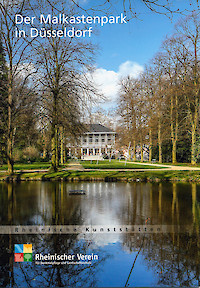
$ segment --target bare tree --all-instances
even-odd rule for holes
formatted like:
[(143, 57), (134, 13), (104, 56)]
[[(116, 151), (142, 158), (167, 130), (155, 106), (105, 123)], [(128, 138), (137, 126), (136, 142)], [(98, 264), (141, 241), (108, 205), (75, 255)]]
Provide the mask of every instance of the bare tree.
[(8, 108), (7, 141), (7, 150), (8, 168), (8, 172), (11, 173), (13, 172), (13, 133), (14, 129), (13, 124), (13, 96), (14, 82), (19, 73), (23, 74), (24, 67), (23, 64), (27, 62), (27, 55), (25, 54), (28, 44), (23, 38), (15, 38), (15, 32), (17, 28), (14, 20), (15, 18), (15, 14), (20, 14), (25, 8), (26, 1), (16, 1), (2, 0), (0, 4), (0, 28), (3, 46), (5, 53), (7, 63), (8, 75), (7, 89), (8, 93)]
[(180, 119), (179, 115), (180, 109), (180, 101), (178, 85), (178, 77), (180, 66), (177, 59), (175, 55), (176, 52), (175, 52), (177, 44), (176, 38), (172, 37), (166, 39), (163, 43), (161, 50), (160, 56), (162, 59), (161, 66), (162, 64), (166, 80), (165, 91), (166, 91), (166, 95), (169, 99), (169, 107), (170, 107), (168, 112), (170, 120), (171, 137), (172, 147), (172, 163), (175, 164), (177, 160), (176, 153), (178, 137), (178, 131), (180, 124)]
[(143, 83), (141, 78), (135, 79), (129, 77), (122, 79), (121, 84), (120, 94), (118, 102), (118, 112), (121, 117), (120, 123), (123, 128), (124, 134), (128, 136), (122, 138), (128, 148), (131, 142), (132, 149), (133, 155), (133, 160), (136, 161), (136, 148), (138, 144), (140, 150), (141, 156), (141, 161), (143, 161), (143, 146), (146, 140), (147, 130), (146, 122), (147, 118), (146, 117), (147, 115), (145, 109), (145, 95), (144, 90)]
[(166, 15), (167, 17), (171, 17), (175, 13), (182, 13), (186, 12), (191, 11), (194, 9), (199, 9), (199, 1), (197, 0), (191, 0), (188, 6), (187, 10), (180, 7), (177, 8), (173, 3), (173, 1), (165, 0), (141, 0), (137, 1), (131, 0), (120, 0), (114, 1), (106, 0), (98, 1), (98, 4), (92, 2), (92, 4), (87, 4), (87, 8), (85, 8), (85, 5), (80, 4), (80, 2), (76, 0), (72, 0), (75, 6), (84, 11), (88, 13), (88, 11), (97, 12), (106, 12), (116, 10), (118, 6), (122, 7), (124, 11), (128, 16), (129, 14), (129, 19), (134, 18), (140, 17), (140, 14), (141, 8), (143, 12), (145, 8), (153, 13), (156, 13)]
[(185, 96), (185, 104), (187, 108), (187, 114), (191, 129), (190, 128), (192, 142), (191, 147), (191, 163), (195, 164), (197, 160), (197, 154), (196, 148), (197, 132), (199, 117), (199, 103), (200, 84), (199, 79), (200, 43), (200, 19), (198, 13), (194, 13), (189, 16), (181, 20), (176, 27), (176, 30), (178, 35), (177, 37), (179, 41), (179, 48), (177, 49), (176, 56), (181, 66), (180, 78), (182, 83), (184, 98)]
[[(35, 64), (38, 69), (38, 79), (42, 93), (43, 114), (48, 117), (51, 124), (52, 158), (51, 158), (53, 170), (57, 170), (59, 163), (59, 158), (58, 151), (59, 141), (58, 137), (59, 133), (59, 127), (65, 128), (65, 131), (74, 135), (80, 134), (81, 122), (81, 114), (84, 113), (84, 103), (86, 103), (85, 99), (92, 98), (91, 96), (96, 94), (96, 90), (90, 80), (88, 75), (91, 70), (91, 66), (94, 56), (94, 51), (93, 46), (88, 42), (75, 38), (56, 38), (42, 39), (42, 43), (37, 39), (34, 44), (36, 59)], [(51, 15), (57, 14), (57, 10), (53, 7), (50, 6), (51, 11)], [(66, 7), (59, 6), (59, 10), (65, 11)], [(69, 14), (75, 12), (67, 10)], [(52, 29), (51, 24), (48, 29)]]
[(6, 128), (8, 111), (7, 106), (7, 71), (5, 58), (5, 54), (2, 46), (1, 39), (0, 37), (0, 117), (0, 152), (1, 162), (2, 164), (6, 156)]

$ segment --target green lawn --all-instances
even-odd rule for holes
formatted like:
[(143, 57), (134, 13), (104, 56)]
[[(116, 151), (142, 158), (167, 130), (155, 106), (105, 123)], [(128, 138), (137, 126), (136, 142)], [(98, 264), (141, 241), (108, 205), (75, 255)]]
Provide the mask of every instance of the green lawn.
[(97, 165), (97, 161), (91, 161), (83, 160), (79, 163), (86, 169), (155, 169), (164, 168), (166, 167), (161, 167), (149, 165), (144, 165), (141, 163), (136, 164), (130, 163), (126, 163), (126, 165), (125, 166), (125, 161), (113, 160), (112, 159), (110, 163), (109, 160), (100, 161), (99, 160)]
[[(80, 161), (80, 164), (86, 169), (156, 169), (165, 168), (165, 167), (149, 165), (144, 165), (140, 162), (138, 162), (138, 164), (129, 163), (131, 162), (125, 164), (125, 160), (120, 160), (122, 161), (112, 159), (110, 163), (109, 160), (100, 161), (99, 160), (97, 165), (97, 161)], [(48, 169), (51, 167), (51, 163), (45, 162), (34, 162), (36, 163), (26, 164), (16, 164), (14, 165), (14, 169), (15, 171), (22, 170), (39, 170)], [(180, 166), (194, 166), (189, 163), (178, 163), (175, 165)], [(5, 170), (7, 170), (7, 166), (5, 163), (4, 165), (0, 165), (0, 171)], [(163, 165), (173, 165), (170, 163), (163, 163)], [(200, 163), (199, 163), (194, 167), (200, 167)], [(67, 166), (65, 164), (63, 167)]]
[(193, 167), (200, 167), (200, 163), (195, 163), (197, 164), (193, 165), (190, 163), (178, 163), (174, 164), (170, 163), (163, 163), (164, 165), (177, 166)]
[[(147, 163), (156, 164), (163, 165), (174, 166), (178, 166), (193, 167), (200, 167), (200, 163), (195, 163), (197, 164), (193, 165), (190, 163), (178, 163), (172, 164), (171, 162), (165, 163), (159, 163), (158, 161), (154, 162), (146, 162), (145, 160), (144, 164), (145, 163), (149, 164)], [(134, 162), (141, 163), (141, 162), (137, 160), (138, 161), (131, 161)], [(127, 162), (132, 162), (130, 161), (129, 161)]]
[[(26, 164), (14, 164), (14, 170), (30, 170), (45, 169), (49, 169), (51, 165), (51, 163), (40, 163), (34, 162), (36, 163)], [(7, 168), (8, 168), (6, 164), (0, 166), (0, 170), (7, 170)]]
[[(130, 182), (134, 181), (138, 182), (139, 181), (150, 182), (171, 181), (194, 182), (200, 182), (200, 173), (195, 171), (136, 171), (138, 172), (130, 171), (97, 171), (68, 171), (50, 172), (34, 173), (36, 172), (22, 173), (17, 172), (13, 175), (13, 179), (19, 180), (33, 180), (54, 181), (58, 181), (62, 180), (67, 181), (105, 181), (109, 182), (116, 181), (121, 181)], [(0, 173), (0, 181), (5, 181), (8, 176), (6, 173)]]

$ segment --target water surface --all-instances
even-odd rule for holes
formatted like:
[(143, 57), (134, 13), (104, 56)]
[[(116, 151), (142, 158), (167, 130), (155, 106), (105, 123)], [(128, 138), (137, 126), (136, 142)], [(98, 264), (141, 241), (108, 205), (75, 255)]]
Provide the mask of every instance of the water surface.
[[(130, 287), (161, 287), (199, 286), (199, 265), (200, 247), (199, 234), (200, 212), (200, 186), (196, 184), (179, 184), (161, 183), (157, 184), (141, 183), (78, 183), (24, 182), (26, 183), (0, 183), (0, 225), (144, 225), (148, 219), (148, 225), (177, 225), (181, 227), (186, 225), (190, 227), (189, 233), (155, 233), (149, 234), (135, 233), (131, 234), (119, 233), (100, 233), (50, 235), (46, 234), (26, 235), (0, 235), (1, 244), (0, 251), (0, 283), (1, 287)], [(74, 254), (81, 253), (98, 255), (99, 259), (87, 264), (38, 265), (34, 262), (14, 263), (14, 247), (15, 243), (33, 243), (33, 259), (36, 253), (49, 254)], [(69, 190), (81, 189), (86, 191), (86, 195), (69, 195)]]

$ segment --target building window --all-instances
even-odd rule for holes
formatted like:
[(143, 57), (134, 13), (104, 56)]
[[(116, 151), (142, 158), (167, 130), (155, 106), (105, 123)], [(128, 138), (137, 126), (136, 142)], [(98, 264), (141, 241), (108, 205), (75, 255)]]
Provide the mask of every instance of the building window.
[(92, 143), (93, 141), (93, 137), (91, 135), (89, 138), (89, 143)]

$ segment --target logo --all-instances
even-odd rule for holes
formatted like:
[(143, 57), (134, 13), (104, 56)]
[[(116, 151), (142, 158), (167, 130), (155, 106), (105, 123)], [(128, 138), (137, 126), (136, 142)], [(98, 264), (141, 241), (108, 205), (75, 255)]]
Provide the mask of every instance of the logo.
[(32, 244), (15, 244), (14, 255), (15, 262), (32, 262)]

